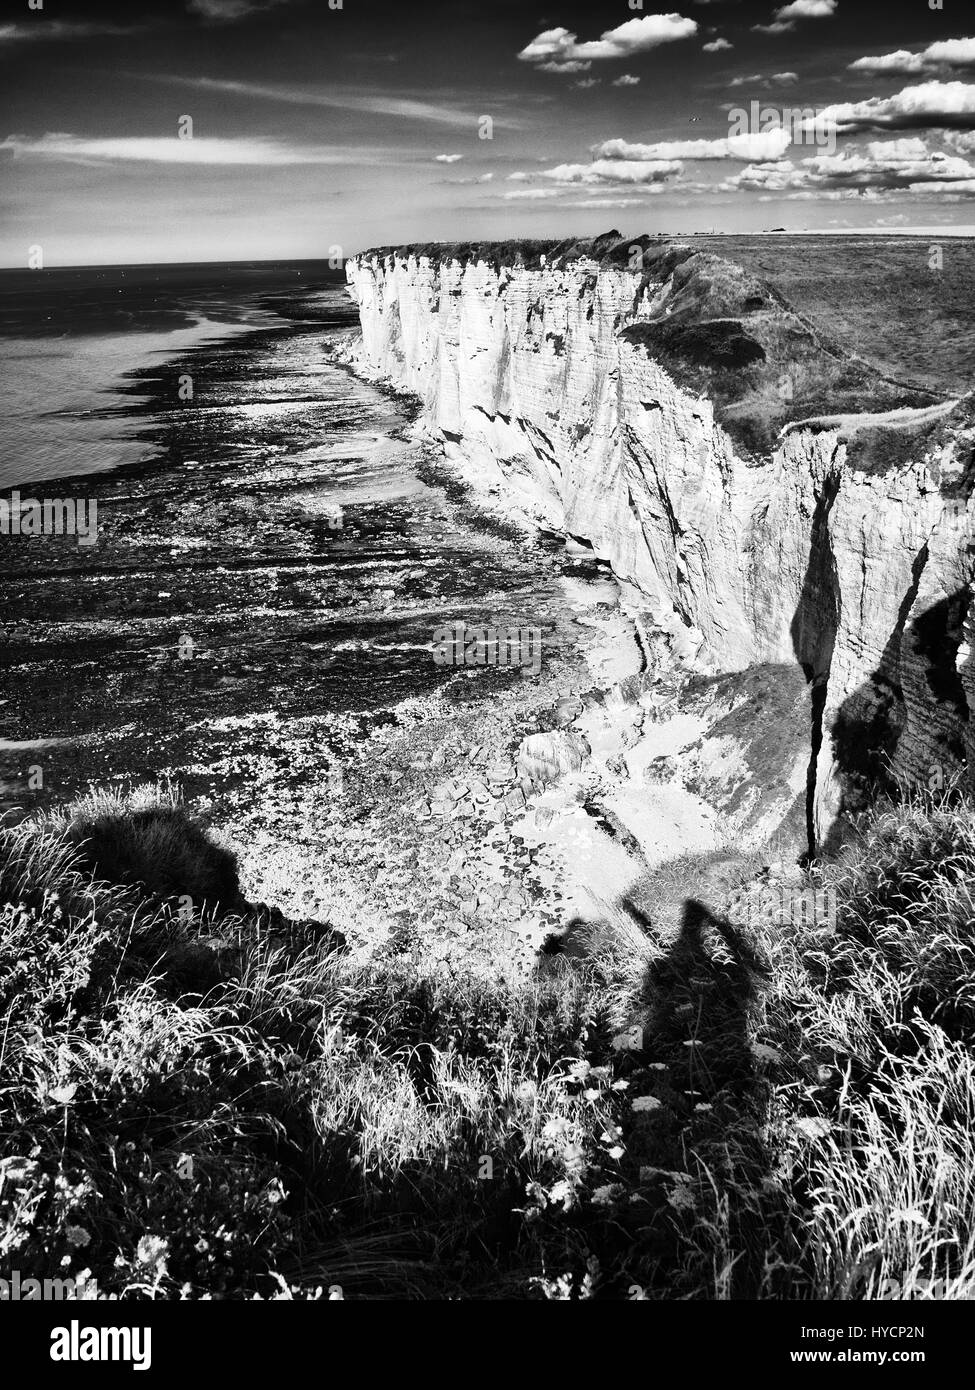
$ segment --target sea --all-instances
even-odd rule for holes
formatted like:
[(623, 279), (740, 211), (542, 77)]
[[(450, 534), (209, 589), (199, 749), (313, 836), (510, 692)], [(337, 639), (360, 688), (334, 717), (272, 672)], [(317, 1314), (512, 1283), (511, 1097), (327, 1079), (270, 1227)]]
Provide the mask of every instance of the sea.
[(447, 687), (485, 698), (520, 678), (519, 670), (454, 670), (431, 660), (431, 635), (439, 625), (457, 621), (555, 632), (564, 617), (563, 552), (482, 511), (442, 463), (409, 438), (414, 405), (352, 375), (330, 353), (358, 321), (342, 272), (321, 261), (0, 270), (0, 502), (69, 501), (97, 511), (97, 540), (84, 545), (76, 534), (0, 534), (0, 811), (20, 812), (67, 799), (91, 785), (177, 780), (187, 796), (209, 797), (248, 774), (247, 757), (259, 756), (269, 729), (313, 727), (323, 755), (338, 742), (366, 741), (377, 722), (394, 720), (405, 706)]

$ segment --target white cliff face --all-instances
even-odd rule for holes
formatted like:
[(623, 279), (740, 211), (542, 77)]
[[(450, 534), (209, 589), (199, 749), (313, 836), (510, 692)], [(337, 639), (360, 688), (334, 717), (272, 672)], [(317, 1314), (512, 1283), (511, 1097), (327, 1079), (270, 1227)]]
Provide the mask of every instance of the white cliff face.
[(739, 671), (760, 663), (801, 665), (824, 703), (824, 736), (817, 757), (813, 826), (824, 839), (867, 744), (885, 747), (895, 774), (933, 784), (975, 764), (975, 678), (972, 591), (975, 527), (971, 411), (936, 405), (926, 416), (944, 421), (935, 446), (924, 443), (925, 411), (897, 411), (887, 422), (918, 436), (917, 453), (882, 468), (861, 466), (850, 443), (872, 421), (864, 418), (789, 424), (771, 452), (754, 459), (717, 423), (712, 401), (680, 381), (644, 344), (620, 334), (628, 325), (666, 322), (672, 285), (586, 259), (534, 269), (434, 260), (408, 252), (370, 253), (349, 260), (346, 273), (362, 319), (357, 367), (420, 397), (426, 425), (473, 483), (510, 501), (538, 522), (584, 540), (641, 594), (654, 623), (670, 635), (675, 652), (706, 672)]

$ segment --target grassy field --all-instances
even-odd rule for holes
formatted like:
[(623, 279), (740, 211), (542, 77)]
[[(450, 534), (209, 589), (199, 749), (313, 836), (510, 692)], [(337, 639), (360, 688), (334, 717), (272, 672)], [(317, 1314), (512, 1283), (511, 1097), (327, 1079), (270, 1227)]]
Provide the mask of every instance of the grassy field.
[(820, 330), (889, 375), (936, 392), (959, 395), (975, 390), (975, 239), (945, 237), (940, 241), (942, 269), (929, 269), (930, 249), (938, 239), (889, 236), (776, 236), (694, 236), (687, 243), (730, 258), (767, 281)]
[(574, 953), (542, 957), (534, 975), (490, 983), (429, 962), (407, 932), (368, 958), (322, 926), (296, 925), (241, 900), (232, 863), (170, 794), (147, 788), (128, 799), (96, 793), (58, 815), (0, 829), (0, 1251), (24, 1277), (85, 1276), (102, 1296), (260, 1298), (971, 1298), (975, 1293), (975, 902), (975, 808), (915, 800), (877, 806), (862, 823), (858, 840), (817, 882), (837, 894), (836, 922), (782, 927), (769, 916), (683, 900), (677, 930), (621, 908)]

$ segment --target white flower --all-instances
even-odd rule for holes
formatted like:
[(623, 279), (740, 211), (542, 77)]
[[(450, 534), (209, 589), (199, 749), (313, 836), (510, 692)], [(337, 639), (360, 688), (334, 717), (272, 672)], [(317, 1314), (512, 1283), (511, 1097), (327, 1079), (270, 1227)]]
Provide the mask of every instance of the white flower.
[(830, 1133), (830, 1122), (821, 1116), (812, 1118), (803, 1118), (796, 1121), (796, 1128), (809, 1139), (818, 1139), (824, 1137)]
[(625, 1189), (621, 1183), (605, 1184), (592, 1192), (592, 1201), (594, 1205), (605, 1206), (610, 1205), (622, 1195)]
[(67, 1226), (65, 1234), (68, 1244), (73, 1248), (79, 1248), (89, 1245), (91, 1238), (90, 1233), (83, 1227), (75, 1225)]
[(677, 1182), (667, 1197), (668, 1203), (678, 1211), (694, 1209), (696, 1203), (692, 1188), (688, 1182), (682, 1180)]
[(632, 1109), (636, 1112), (649, 1112), (657, 1110), (661, 1108), (662, 1104), (660, 1100), (652, 1096), (646, 1095), (633, 1098)]

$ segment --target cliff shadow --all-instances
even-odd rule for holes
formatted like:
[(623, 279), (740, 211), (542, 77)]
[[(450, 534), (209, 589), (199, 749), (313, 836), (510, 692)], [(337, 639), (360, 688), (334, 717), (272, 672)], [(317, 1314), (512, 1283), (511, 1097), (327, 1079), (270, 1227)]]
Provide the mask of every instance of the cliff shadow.
[[(866, 809), (878, 792), (893, 795), (910, 787), (946, 795), (972, 786), (972, 749), (971, 709), (957, 661), (973, 596), (967, 585), (934, 602), (906, 623), (905, 618), (916, 598), (916, 585), (905, 598), (899, 621), (891, 635), (875, 671), (840, 704), (828, 731), (838, 788), (836, 812), (821, 841), (819, 852), (829, 855), (836, 852), (848, 836), (853, 816)], [(924, 720), (915, 719), (916, 748), (901, 749), (900, 745), (908, 723), (908, 702), (923, 702)]]
[[(825, 717), (840, 608), (839, 586), (828, 526), (829, 515), (839, 487), (838, 475), (828, 476), (817, 501), (812, 524), (810, 554), (799, 599), (790, 629), (795, 657), (811, 687), (810, 750), (806, 791), (806, 822), (809, 858), (835, 853), (848, 836), (852, 819), (879, 792), (895, 793), (906, 781), (939, 792), (955, 781), (970, 782), (972, 741), (968, 697), (956, 664), (972, 599), (971, 586), (965, 585), (913, 615), (929, 553), (923, 545), (913, 563), (911, 580), (876, 668), (842, 703), (826, 724)], [(817, 781), (824, 737), (828, 739), (835, 787), (830, 825), (817, 825), (817, 804), (822, 804)], [(911, 697), (931, 714), (916, 754), (897, 756)]]

